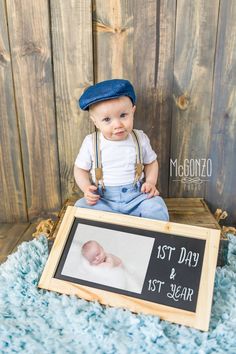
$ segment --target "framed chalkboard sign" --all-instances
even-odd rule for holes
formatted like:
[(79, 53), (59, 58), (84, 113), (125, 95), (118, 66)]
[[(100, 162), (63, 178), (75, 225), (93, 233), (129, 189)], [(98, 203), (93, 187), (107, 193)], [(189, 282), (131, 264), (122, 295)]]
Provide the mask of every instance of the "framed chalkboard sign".
[(96, 300), (103, 304), (127, 308), (134, 312), (140, 312), (157, 315), (161, 318), (169, 321), (182, 324), (206, 331), (209, 325), (215, 273), (220, 235), (218, 230), (141, 218), (120, 214), (111, 213), (73, 207), (68, 207), (63, 219), (47, 262), (39, 283), (39, 287), (67, 294), (75, 294), (87, 300)]

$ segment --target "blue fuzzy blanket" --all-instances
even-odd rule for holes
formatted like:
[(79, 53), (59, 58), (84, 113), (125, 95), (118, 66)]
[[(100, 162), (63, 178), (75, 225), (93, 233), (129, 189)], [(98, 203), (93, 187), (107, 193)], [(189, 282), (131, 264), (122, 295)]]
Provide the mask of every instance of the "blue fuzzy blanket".
[(136, 315), (127, 310), (106, 307), (94, 302), (89, 302), (72, 296), (68, 296), (38, 289), (37, 284), (48, 256), (47, 239), (42, 236), (37, 240), (22, 244), (16, 253), (10, 256), (7, 261), (0, 268), (0, 353), (51, 353), (90, 353), (123, 353), (192, 353), (204, 354), (209, 353), (236, 353), (236, 237), (229, 234), (229, 264), (221, 268), (217, 268), (210, 329), (208, 333), (162, 321), (157, 317), (146, 315)]

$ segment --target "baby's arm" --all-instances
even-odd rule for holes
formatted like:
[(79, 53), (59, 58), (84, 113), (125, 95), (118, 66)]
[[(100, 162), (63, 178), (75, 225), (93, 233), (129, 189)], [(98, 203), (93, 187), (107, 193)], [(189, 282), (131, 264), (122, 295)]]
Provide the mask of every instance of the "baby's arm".
[(144, 193), (149, 193), (149, 198), (159, 195), (159, 191), (157, 190), (156, 186), (158, 175), (158, 164), (157, 160), (156, 160), (149, 164), (146, 164), (144, 167), (145, 182), (142, 186), (141, 191)]
[(100, 197), (98, 194), (94, 194), (94, 193), (97, 189), (97, 187), (91, 184), (89, 171), (81, 169), (75, 165), (74, 168), (74, 174), (75, 180), (80, 189), (84, 192), (84, 196), (88, 205), (95, 205)]
[(112, 266), (115, 267), (122, 265), (122, 262), (120, 258), (112, 254), (107, 254), (107, 256), (106, 261), (110, 262), (114, 265)]

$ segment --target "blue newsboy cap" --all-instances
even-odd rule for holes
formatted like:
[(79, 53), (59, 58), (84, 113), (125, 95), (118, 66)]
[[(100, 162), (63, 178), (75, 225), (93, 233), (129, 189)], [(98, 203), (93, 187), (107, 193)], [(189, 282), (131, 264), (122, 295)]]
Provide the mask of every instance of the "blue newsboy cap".
[(111, 79), (113, 80), (108, 80), (100, 82), (92, 86), (88, 87), (85, 91), (81, 96), (79, 100), (79, 105), (82, 110), (88, 110), (89, 106), (97, 102), (103, 101), (116, 98), (123, 96), (128, 96), (131, 100), (134, 105), (136, 101), (136, 97), (134, 89), (132, 85), (128, 80), (120, 79)]

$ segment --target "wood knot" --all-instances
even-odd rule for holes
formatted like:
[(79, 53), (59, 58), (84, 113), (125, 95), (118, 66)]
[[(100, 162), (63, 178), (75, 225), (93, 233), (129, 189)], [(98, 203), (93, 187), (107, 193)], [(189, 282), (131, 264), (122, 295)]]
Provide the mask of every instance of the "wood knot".
[(21, 56), (28, 56), (36, 54), (41, 54), (42, 52), (42, 48), (35, 43), (31, 41), (27, 41), (29, 42), (26, 42), (24, 46), (22, 48), (21, 52)]
[(186, 94), (184, 94), (176, 98), (174, 95), (175, 102), (177, 106), (180, 110), (185, 110), (187, 109), (189, 105), (190, 99)]
[(10, 60), (10, 57), (9, 53), (8, 53), (4, 51), (3, 53), (3, 51), (1, 52), (0, 53), (0, 65), (6, 66)]
[(226, 112), (224, 115), (224, 119), (226, 119), (226, 120), (230, 118), (229, 114)]
[(166, 222), (165, 226), (164, 227), (164, 228), (166, 232), (170, 232), (171, 228), (171, 226), (169, 222)]
[(114, 28), (114, 32), (118, 34), (121, 34), (126, 31), (126, 28)]

